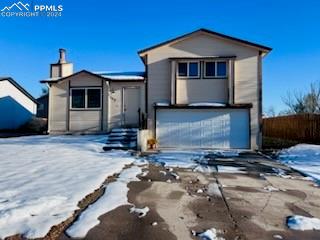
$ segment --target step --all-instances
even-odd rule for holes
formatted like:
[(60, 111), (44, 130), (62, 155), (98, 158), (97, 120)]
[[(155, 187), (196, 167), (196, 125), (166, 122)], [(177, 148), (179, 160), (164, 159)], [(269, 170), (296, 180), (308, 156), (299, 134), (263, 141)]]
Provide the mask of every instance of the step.
[(134, 128), (116, 128), (111, 130), (111, 132), (107, 135), (106, 144), (103, 148), (106, 152), (107, 151), (114, 149), (123, 150), (136, 149), (137, 147), (137, 137), (138, 129)]

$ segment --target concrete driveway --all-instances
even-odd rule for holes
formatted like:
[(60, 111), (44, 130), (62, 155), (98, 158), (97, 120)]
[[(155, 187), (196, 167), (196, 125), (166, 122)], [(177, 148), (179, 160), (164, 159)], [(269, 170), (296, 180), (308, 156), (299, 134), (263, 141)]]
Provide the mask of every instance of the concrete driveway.
[[(105, 239), (186, 239), (201, 239), (200, 234), (209, 229), (213, 229), (216, 239), (286, 239), (295, 240), (320, 239), (320, 231), (297, 231), (288, 229), (286, 225), (287, 216), (300, 215), (320, 218), (320, 189), (311, 181), (305, 179), (302, 175), (279, 163), (268, 159), (258, 154), (248, 152), (232, 158), (215, 158), (208, 162), (213, 168), (221, 166), (242, 168), (243, 172), (211, 172), (207, 173), (191, 171), (190, 169), (166, 168), (157, 164), (150, 164), (147, 168), (148, 173), (139, 177), (141, 182), (130, 182), (129, 189), (128, 201), (141, 208), (148, 206), (150, 210), (145, 217), (141, 218), (137, 215), (129, 212), (130, 205), (120, 207), (100, 217), (101, 223), (89, 231), (86, 238), (94, 240)], [(59, 239), (69, 239), (67, 235), (61, 234)]]

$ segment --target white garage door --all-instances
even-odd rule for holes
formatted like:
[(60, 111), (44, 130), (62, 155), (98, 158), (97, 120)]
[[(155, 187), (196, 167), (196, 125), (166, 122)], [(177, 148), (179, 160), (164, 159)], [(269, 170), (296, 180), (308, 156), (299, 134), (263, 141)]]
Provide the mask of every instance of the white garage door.
[(248, 109), (158, 109), (156, 116), (156, 135), (158, 142), (160, 148), (178, 147), (183, 148), (236, 148), (240, 149), (249, 148), (249, 114)]

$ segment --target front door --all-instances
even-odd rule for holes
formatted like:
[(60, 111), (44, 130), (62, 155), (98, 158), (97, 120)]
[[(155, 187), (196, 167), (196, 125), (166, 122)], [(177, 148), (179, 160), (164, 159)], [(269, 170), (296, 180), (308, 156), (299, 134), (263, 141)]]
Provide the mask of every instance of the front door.
[(139, 118), (140, 98), (140, 88), (138, 87), (126, 87), (124, 88), (123, 89), (123, 114), (124, 126), (129, 127), (138, 127), (139, 122)]

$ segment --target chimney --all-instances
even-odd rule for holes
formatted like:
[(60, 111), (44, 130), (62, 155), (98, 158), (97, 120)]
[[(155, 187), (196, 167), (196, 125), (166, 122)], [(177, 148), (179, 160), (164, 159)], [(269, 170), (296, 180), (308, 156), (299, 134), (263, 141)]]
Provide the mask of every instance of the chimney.
[(65, 54), (66, 56), (66, 50), (61, 48), (59, 50), (60, 57), (58, 63), (63, 64), (61, 63), (66, 63)]
[(73, 74), (73, 64), (66, 61), (66, 50), (62, 48), (60, 48), (59, 51), (59, 59), (57, 63), (55, 64), (51, 64), (50, 67), (50, 78), (57, 78), (66, 77), (72, 74)]

